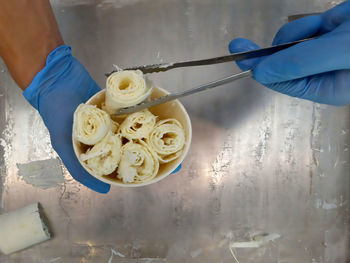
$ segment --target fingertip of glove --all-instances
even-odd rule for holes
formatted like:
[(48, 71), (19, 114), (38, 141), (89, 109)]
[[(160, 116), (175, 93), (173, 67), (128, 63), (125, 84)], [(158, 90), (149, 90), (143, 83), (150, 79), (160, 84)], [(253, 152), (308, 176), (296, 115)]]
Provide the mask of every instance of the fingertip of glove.
[(106, 184), (102, 186), (95, 190), (97, 192), (101, 194), (107, 194), (110, 190), (110, 185)]
[[(236, 38), (229, 43), (229, 49), (230, 53), (234, 53), (241, 52), (258, 49), (260, 47), (252, 41), (248, 39), (242, 38)], [(236, 63), (241, 70), (247, 70), (251, 69), (256, 66), (259, 62), (261, 58), (255, 58), (253, 59), (249, 59), (240, 61), (236, 61)]]
[(257, 49), (260, 47), (252, 41), (248, 39), (242, 38), (237, 38), (235, 39), (234, 39), (230, 42), (228, 47), (230, 52), (230, 53), (234, 53), (246, 51)]
[(95, 182), (91, 182), (88, 184), (83, 184), (87, 187), (96, 192), (101, 194), (105, 194), (109, 192), (111, 186), (108, 184), (103, 182), (96, 179), (96, 181)]
[(174, 174), (180, 171), (182, 167), (182, 164), (181, 164), (170, 174)]
[[(80, 171), (82, 172), (74, 171), (79, 174), (78, 175), (78, 176), (71, 174), (75, 180), (76, 180), (85, 186), (98, 193), (105, 194), (109, 192), (111, 187), (110, 184), (108, 184), (94, 177), (85, 171)], [(80, 168), (78, 169), (83, 169), (80, 165)]]

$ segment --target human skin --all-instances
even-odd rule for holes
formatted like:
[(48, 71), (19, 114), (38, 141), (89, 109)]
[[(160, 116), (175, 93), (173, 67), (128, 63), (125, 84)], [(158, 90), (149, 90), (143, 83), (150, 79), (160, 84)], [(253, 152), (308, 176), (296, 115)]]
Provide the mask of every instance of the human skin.
[(45, 66), (45, 62), (48, 54), (56, 48), (64, 43), (53, 12), (49, 0), (18, 0), (14, 1), (4, 0), (0, 0), (0, 55), (3, 59), (12, 77), (21, 89), (24, 90), (28, 87), (36, 74)]

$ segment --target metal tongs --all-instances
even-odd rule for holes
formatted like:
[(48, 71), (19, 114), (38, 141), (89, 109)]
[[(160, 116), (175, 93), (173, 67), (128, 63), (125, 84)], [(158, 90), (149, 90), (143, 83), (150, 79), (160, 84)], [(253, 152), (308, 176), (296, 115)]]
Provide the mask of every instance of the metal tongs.
[[(127, 68), (123, 70), (139, 70), (146, 74), (148, 73), (163, 72), (176, 68), (184, 67), (209, 65), (227, 62), (261, 57), (269, 55), (303, 42), (317, 38), (313, 37), (270, 47), (245, 52), (235, 53), (230, 55), (207, 59), (173, 63), (166, 63), (149, 65)], [(134, 106), (121, 109), (114, 113), (115, 116), (132, 113), (161, 104), (193, 94), (217, 87), (242, 78), (252, 76), (252, 70), (248, 70), (205, 84), (192, 89), (167, 95), (148, 102), (143, 102)], [(105, 75), (108, 77), (118, 69)]]

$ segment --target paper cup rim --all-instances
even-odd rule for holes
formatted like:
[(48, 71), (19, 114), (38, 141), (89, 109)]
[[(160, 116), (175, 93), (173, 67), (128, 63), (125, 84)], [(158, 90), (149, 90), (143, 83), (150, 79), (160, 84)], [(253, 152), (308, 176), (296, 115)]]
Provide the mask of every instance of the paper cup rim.
[[(187, 155), (189, 151), (191, 143), (192, 137), (192, 127), (190, 118), (188, 113), (182, 103), (178, 100), (174, 100), (178, 107), (184, 112), (186, 123), (188, 127), (187, 141), (186, 142), (185, 147), (182, 153), (174, 162), (173, 167), (174, 167), (171, 171), (160, 176), (158, 175), (149, 181), (141, 183), (128, 184), (120, 182), (113, 181), (103, 177), (92, 174), (86, 165), (82, 162), (78, 156), (78, 151), (76, 143), (77, 139), (76, 141), (72, 132), (72, 139), (73, 149), (76, 157), (84, 169), (86, 171), (92, 176), (99, 180), (112, 185), (129, 188), (133, 188), (138, 187), (145, 186), (156, 183), (163, 179), (172, 174), (172, 173), (183, 161)], [(103, 89), (92, 96), (89, 100), (84, 103), (89, 104), (94, 98), (107, 91)], [(166, 94), (169, 94), (169, 92), (162, 88), (154, 86), (153, 89), (157, 89)]]

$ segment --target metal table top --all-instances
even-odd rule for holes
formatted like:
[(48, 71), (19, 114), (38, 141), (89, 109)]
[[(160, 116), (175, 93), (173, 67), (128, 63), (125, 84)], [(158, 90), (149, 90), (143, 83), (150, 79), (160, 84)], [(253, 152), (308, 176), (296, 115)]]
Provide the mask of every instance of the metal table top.
[[(181, 171), (154, 185), (132, 189), (113, 187), (107, 195), (96, 194), (73, 180), (63, 167), (64, 182), (51, 185), (29, 182), (20, 171), (38, 161), (58, 163), (56, 153), (52, 150), (48, 133), (38, 114), (25, 100), (9, 75), (4, 65), (0, 63), (0, 173), (0, 212), (10, 211), (37, 201), (42, 204), (54, 234), (52, 240), (9, 256), (0, 255), (0, 263), (77, 262), (85, 263), (94, 262), (148, 263), (173, 262), (236, 262), (231, 251), (240, 262), (349, 262), (349, 169), (350, 113), (348, 107), (331, 107), (291, 98), (264, 88), (250, 79), (238, 81), (217, 90), (186, 98), (182, 100), (191, 117), (193, 126), (193, 140), (189, 155), (185, 160)], [(82, 62), (102, 88), (105, 83), (104, 73), (113, 69), (112, 63), (122, 67), (144, 64), (205, 58), (227, 54), (227, 44), (234, 37), (249, 37), (263, 46), (268, 46), (279, 27), (286, 21), (286, 16), (294, 14), (322, 11), (341, 1), (211, 0), (102, 0), (80, 1), (57, 0), (52, 2), (65, 42), (72, 46), (74, 55)], [(153, 81), (169, 91), (180, 91), (239, 71), (233, 62), (221, 65), (173, 70), (166, 73), (149, 75)], [(278, 234), (279, 238), (258, 248), (245, 248), (229, 249), (233, 242), (249, 241), (252, 237), (263, 233)]]

